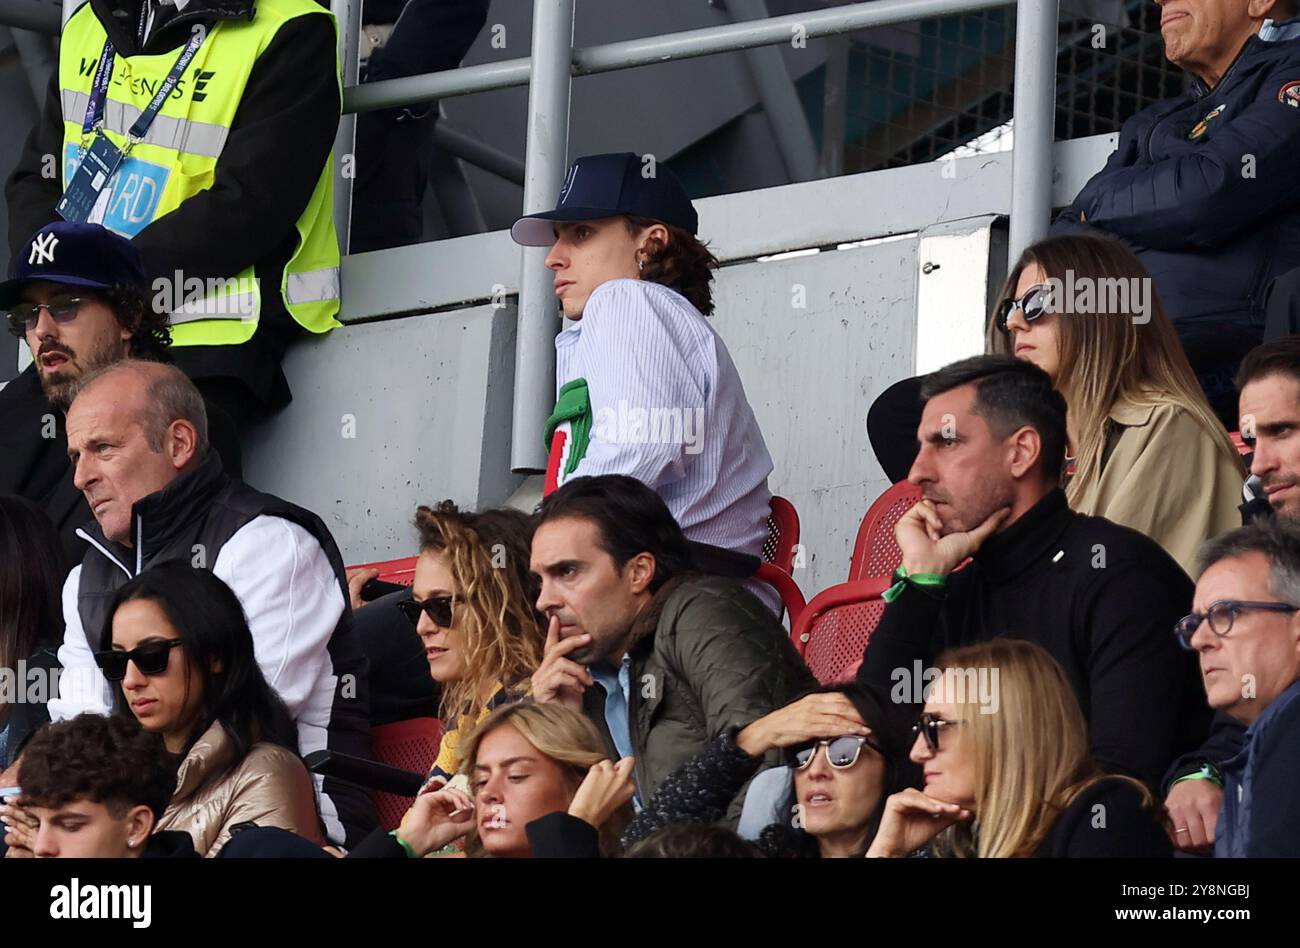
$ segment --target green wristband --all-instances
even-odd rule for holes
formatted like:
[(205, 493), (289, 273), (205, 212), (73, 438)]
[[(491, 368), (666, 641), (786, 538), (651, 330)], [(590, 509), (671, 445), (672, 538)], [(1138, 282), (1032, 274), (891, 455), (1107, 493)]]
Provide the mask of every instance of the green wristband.
[(398, 835), (396, 829), (388, 833), (401, 847), (409, 858), (420, 858), (412, 846)]
[(909, 574), (904, 567), (900, 565), (894, 575), (897, 581), (882, 594), (882, 598), (886, 603), (891, 603), (898, 599), (909, 584), (924, 587), (941, 588), (946, 585), (947, 576), (942, 574), (925, 573), (915, 574)]
[(1212, 764), (1207, 762), (1202, 765), (1200, 769), (1196, 772), (1182, 776), (1176, 779), (1170, 784), (1171, 788), (1181, 782), (1187, 780), (1207, 780), (1213, 783), (1222, 789), (1224, 785), (1221, 775), (1216, 767)]

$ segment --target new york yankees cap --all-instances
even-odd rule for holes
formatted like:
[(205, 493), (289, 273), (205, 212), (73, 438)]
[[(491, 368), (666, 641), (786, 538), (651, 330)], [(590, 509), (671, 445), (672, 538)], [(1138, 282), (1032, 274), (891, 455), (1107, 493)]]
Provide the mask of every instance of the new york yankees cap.
[(677, 177), (665, 166), (631, 152), (581, 156), (569, 168), (555, 210), (520, 217), (511, 227), (511, 237), (520, 245), (550, 247), (555, 241), (554, 222), (593, 220), (620, 215), (645, 217), (681, 227), (694, 235), (698, 227), (698, 215)]
[(9, 264), (9, 280), (0, 284), (0, 310), (7, 310), (20, 302), (23, 288), (37, 281), (107, 290), (114, 285), (134, 286), (144, 292), (147, 284), (141, 257), (136, 247), (128, 240), (97, 224), (57, 221), (40, 228), (16, 253)]

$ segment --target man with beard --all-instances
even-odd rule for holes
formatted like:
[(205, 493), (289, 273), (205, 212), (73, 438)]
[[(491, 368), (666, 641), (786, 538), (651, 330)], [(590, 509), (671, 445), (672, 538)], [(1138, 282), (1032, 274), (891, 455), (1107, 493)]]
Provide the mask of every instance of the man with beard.
[[(42, 228), (21, 247), (11, 262), (8, 281), (0, 284), (0, 310), (6, 313), (10, 332), (25, 340), (35, 361), (0, 391), (0, 493), (18, 493), (41, 506), (59, 530), (70, 562), (80, 562), (85, 547), (74, 531), (92, 518), (84, 497), (73, 483), (73, 472), (68, 460), (64, 418), (73, 386), (86, 373), (129, 357), (169, 363), (170, 330), (166, 319), (149, 306), (141, 257), (133, 244), (98, 225), (55, 222)], [(211, 439), (228, 473), (237, 477), (241, 473), (237, 438), (230, 417), (208, 405)]]
[(921, 704), (927, 668), (943, 650), (1006, 635), (1033, 641), (1047, 648), (1067, 672), (1088, 724), (1091, 750), (1102, 769), (1132, 775), (1155, 786), (1172, 760), (1202, 740), (1209, 722), (1195, 661), (1179, 647), (1171, 630), (1192, 601), (1193, 585), (1179, 566), (1151, 538), (1106, 520), (1072, 513), (1059, 486), (1067, 441), (1066, 404), (1041, 368), (1010, 356), (981, 356), (954, 363), (928, 377), (921, 388), (925, 404), (918, 435), (920, 450), (908, 477), (925, 495), (898, 523), (895, 533), (904, 558), (857, 676), (865, 683), (889, 690), (895, 701)]

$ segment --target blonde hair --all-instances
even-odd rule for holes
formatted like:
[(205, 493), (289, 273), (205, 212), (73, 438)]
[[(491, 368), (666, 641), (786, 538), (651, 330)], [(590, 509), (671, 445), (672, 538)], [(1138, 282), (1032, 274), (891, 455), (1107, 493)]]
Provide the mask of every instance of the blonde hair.
[[(1023, 271), (1036, 263), (1048, 278), (1065, 282), (1070, 271), (1075, 281), (1144, 280), (1150, 288), (1149, 322), (1139, 325), (1125, 313), (1058, 316), (1059, 364), (1056, 386), (1066, 398), (1075, 437), (1075, 469), (1065, 491), (1071, 507), (1076, 507), (1086, 488), (1101, 475), (1110, 411), (1121, 400), (1143, 407), (1173, 404), (1190, 414), (1238, 470), (1243, 470), (1239, 454), (1207, 401), (1146, 268), (1137, 256), (1120, 241), (1105, 236), (1071, 234), (1045, 239), (1027, 248), (1009, 274), (987, 330), (988, 351), (1013, 355), (1012, 334), (1001, 329), (998, 316), (1005, 302), (1013, 297)], [(1058, 310), (1069, 301), (1057, 301)]]
[(463, 715), (476, 718), (484, 709), (484, 696), (492, 694), (497, 683), (516, 692), (524, 691), (534, 670), (540, 664), (545, 636), (544, 626), (533, 605), (536, 599), (528, 573), (531, 520), (520, 511), (492, 510), (479, 513), (462, 513), (451, 501), (444, 501), (436, 508), (419, 506), (414, 522), (420, 533), (420, 552), (441, 554), (453, 579), (453, 602), (463, 606), (459, 628), (464, 656), (464, 672), (460, 680), (444, 686), (439, 709), (451, 727)]
[[(553, 761), (566, 771), (572, 797), (592, 766), (609, 758), (605, 741), (598, 729), (586, 715), (557, 704), (522, 702), (497, 708), (473, 729), (461, 747), (461, 772), (472, 776), (483, 739), (501, 727), (512, 726), (540, 753)], [(624, 807), (599, 828), (602, 855), (615, 855), (619, 850), (619, 836), (631, 818), (630, 805)], [(466, 845), (467, 856), (484, 855), (475, 827)]]
[(977, 836), (968, 824), (958, 824), (941, 834), (935, 850), (944, 855), (1002, 858), (1033, 856), (1046, 841), (1057, 819), (1080, 794), (1102, 779), (1124, 779), (1138, 788), (1147, 807), (1155, 804), (1151, 792), (1137, 780), (1103, 773), (1091, 758), (1084, 719), (1073, 689), (1060, 665), (1044, 648), (1028, 641), (997, 638), (991, 641), (944, 652), (935, 663), (939, 669), (997, 669), (998, 703), (996, 713), (985, 713), (977, 701), (955, 701), (955, 718), (961, 722), (960, 740), (968, 743), (974, 758)]

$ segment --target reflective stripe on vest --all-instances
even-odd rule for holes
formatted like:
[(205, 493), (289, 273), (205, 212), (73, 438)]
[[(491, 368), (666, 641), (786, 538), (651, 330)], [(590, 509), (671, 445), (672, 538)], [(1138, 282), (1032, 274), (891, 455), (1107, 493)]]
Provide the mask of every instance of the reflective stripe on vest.
[[(314, 0), (257, 0), (257, 15), (251, 20), (219, 19), (142, 141), (135, 145), (110, 184), (103, 225), (129, 238), (215, 184), (217, 166), (250, 76), (260, 56), (271, 46), (283, 25), (302, 16), (329, 16), (337, 31), (336, 19)], [(340, 253), (334, 225), (333, 154), (319, 171), (312, 195), (294, 225), (296, 240), (291, 257), (267, 293), (279, 293), (282, 303), (300, 326), (319, 334), (338, 327)], [(258, 329), (262, 297), (252, 265), (240, 273), (191, 289), (171, 283), (192, 282), (182, 274), (164, 274), (153, 286), (155, 305), (171, 314), (174, 345), (234, 345), (248, 341)], [(85, 145), (81, 131), (96, 66), (105, 42), (105, 30), (88, 4), (71, 15), (62, 33), (58, 77), (64, 123), (62, 172), (65, 187)], [(176, 60), (176, 49), (149, 55), (117, 56), (104, 109), (103, 133), (122, 148), (129, 129)], [(275, 161), (293, 161), (293, 141), (287, 141)]]
[(331, 267), (311, 272), (288, 274), (285, 291), (286, 300), (294, 304), (303, 304), (340, 299), (340, 286), (339, 281), (340, 267)]
[[(223, 126), (159, 115), (153, 122), (142, 142), (164, 148), (219, 159), (230, 130)], [(103, 121), (106, 129), (125, 137), (141, 113), (140, 108), (110, 99), (105, 102)], [(62, 89), (62, 105), (64, 114), (69, 116), (86, 113), (90, 98), (88, 94)]]

